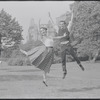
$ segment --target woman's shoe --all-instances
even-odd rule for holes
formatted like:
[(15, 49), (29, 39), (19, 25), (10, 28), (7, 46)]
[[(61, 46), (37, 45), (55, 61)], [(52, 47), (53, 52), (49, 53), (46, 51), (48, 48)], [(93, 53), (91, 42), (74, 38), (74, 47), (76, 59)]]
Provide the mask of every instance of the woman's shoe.
[(47, 86), (48, 86), (44, 80), (43, 82), (47, 88)]

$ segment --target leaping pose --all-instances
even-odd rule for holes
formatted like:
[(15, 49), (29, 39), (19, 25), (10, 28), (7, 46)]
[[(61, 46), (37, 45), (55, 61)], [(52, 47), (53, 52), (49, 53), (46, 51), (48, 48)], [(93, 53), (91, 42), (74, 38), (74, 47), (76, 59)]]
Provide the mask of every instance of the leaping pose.
[[(69, 27), (68, 28), (69, 23), (67, 23), (63, 20), (60, 21), (58, 26), (55, 24), (54, 23), (51, 17), (50, 13), (49, 12), (49, 17), (52, 23), (53, 24), (57, 34), (57, 38), (59, 35), (59, 40), (60, 44), (63, 44), (58, 46), (61, 46), (61, 53), (62, 63), (63, 75), (63, 79), (64, 79), (67, 73), (66, 64), (66, 52), (67, 52), (72, 56), (83, 71), (84, 71), (84, 67), (82, 65), (75, 52), (74, 51), (73, 46), (72, 48), (72, 44), (74, 44), (75, 42), (78, 43), (78, 41), (73, 42), (73, 43), (70, 42), (70, 33), (68, 29), (69, 28), (70, 30), (71, 22)], [(69, 41), (68, 43), (66, 42)]]
[(41, 43), (42, 41), (43, 45), (39, 46), (36, 47), (27, 52), (23, 50), (19, 50), (28, 56), (32, 64), (33, 65), (37, 68), (41, 69), (43, 72), (43, 83), (47, 86), (48, 86), (46, 82), (47, 73), (51, 72), (50, 71), (50, 68), (53, 62), (54, 56), (54, 41), (58, 38), (54, 37), (48, 37), (47, 34), (47, 28), (45, 26), (41, 26), (43, 27), (40, 27)]

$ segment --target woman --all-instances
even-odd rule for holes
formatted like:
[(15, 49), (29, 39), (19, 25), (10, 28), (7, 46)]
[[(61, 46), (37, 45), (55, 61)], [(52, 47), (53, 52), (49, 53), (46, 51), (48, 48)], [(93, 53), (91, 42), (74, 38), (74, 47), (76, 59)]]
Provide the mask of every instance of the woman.
[(54, 38), (50, 37), (47, 36), (47, 28), (45, 27), (41, 27), (40, 30), (41, 38), (41, 42), (42, 40), (43, 45), (36, 47), (29, 51), (28, 52), (21, 50), (21, 52), (25, 53), (29, 58), (32, 64), (33, 65), (42, 70), (43, 70), (43, 82), (47, 87), (48, 85), (46, 83), (46, 74), (50, 72), (50, 68), (53, 62), (54, 56), (54, 48), (53, 50), (54, 44)]
[[(38, 46), (27, 52), (22, 50), (20, 51), (22, 52), (28, 56), (32, 64), (33, 65), (42, 70), (43, 70), (43, 82), (47, 87), (48, 85), (46, 83), (46, 77), (47, 73), (51, 72), (50, 71), (50, 68), (53, 62), (54, 56), (54, 47), (55, 47), (61, 42), (57, 41), (62, 38), (61, 36), (55, 37), (51, 37), (49, 36), (48, 38), (48, 34), (47, 29), (45, 26), (43, 26), (40, 28), (41, 42), (44, 44), (40, 46)], [(62, 42), (61, 46), (63, 44), (67, 44)], [(68, 44), (68, 41), (67, 42)]]

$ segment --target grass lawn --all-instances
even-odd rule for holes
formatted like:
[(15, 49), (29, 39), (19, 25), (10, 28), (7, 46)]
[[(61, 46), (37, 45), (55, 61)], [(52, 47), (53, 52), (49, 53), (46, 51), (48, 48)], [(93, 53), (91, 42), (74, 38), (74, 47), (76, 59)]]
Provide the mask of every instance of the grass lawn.
[(97, 63), (83, 62), (82, 63), (85, 69), (85, 71), (82, 71), (75, 61), (70, 63), (67, 63), (67, 75), (65, 79), (62, 79), (62, 73), (63, 75), (61, 64), (56, 64), (52, 65), (50, 73), (48, 75), (47, 81), (48, 87), (45, 86), (42, 82), (42, 71), (38, 69), (33, 66), (7, 66), (6, 63), (1, 64), (0, 67), (0, 98), (100, 98), (100, 64), (98, 61)]

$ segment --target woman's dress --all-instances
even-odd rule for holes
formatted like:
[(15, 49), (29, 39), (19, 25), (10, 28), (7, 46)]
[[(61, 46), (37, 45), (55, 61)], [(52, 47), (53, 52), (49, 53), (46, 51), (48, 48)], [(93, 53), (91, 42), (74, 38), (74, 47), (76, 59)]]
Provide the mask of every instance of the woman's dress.
[(33, 65), (38, 68), (42, 70), (44, 70), (44, 71), (49, 73), (50, 72), (50, 68), (53, 62), (54, 57), (54, 53), (52, 52), (54, 52), (53, 47), (53, 40), (48, 38), (45, 38), (44, 44), (40, 46), (36, 47), (29, 51), (28, 52), (28, 56), (32, 64)]

